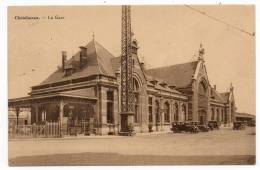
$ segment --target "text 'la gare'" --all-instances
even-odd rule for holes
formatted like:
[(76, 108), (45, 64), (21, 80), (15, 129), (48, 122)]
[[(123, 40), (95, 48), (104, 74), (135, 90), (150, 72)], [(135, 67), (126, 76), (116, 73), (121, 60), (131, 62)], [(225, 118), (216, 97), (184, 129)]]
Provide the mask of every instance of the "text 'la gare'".
[(60, 19), (65, 19), (65, 17), (57, 15), (53, 16), (48, 16), (48, 19), (57, 19), (55, 20)]

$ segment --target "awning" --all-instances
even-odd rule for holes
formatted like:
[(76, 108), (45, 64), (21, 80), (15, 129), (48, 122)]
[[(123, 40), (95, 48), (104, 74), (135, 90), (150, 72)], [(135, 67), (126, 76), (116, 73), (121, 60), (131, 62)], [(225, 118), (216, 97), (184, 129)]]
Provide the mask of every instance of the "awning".
[(19, 98), (10, 99), (8, 100), (8, 104), (9, 108), (11, 106), (18, 105), (26, 107), (26, 106), (30, 106), (30, 104), (34, 101), (43, 99), (54, 98), (67, 98), (82, 99), (96, 101), (97, 99), (96, 97), (92, 97), (80, 95), (71, 94), (68, 92), (64, 93), (60, 92), (62, 93), (55, 93), (43, 95), (32, 96), (28, 96)]

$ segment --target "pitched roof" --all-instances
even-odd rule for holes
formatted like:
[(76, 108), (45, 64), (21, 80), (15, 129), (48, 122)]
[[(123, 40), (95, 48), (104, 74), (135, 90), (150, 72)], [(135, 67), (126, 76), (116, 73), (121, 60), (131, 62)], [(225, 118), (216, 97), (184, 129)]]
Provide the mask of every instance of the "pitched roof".
[(169, 66), (157, 68), (150, 69), (146, 70), (146, 74), (150, 75), (154, 77), (162, 79), (173, 85), (174, 85), (177, 87), (185, 87), (189, 85), (190, 84), (196, 69), (198, 62), (199, 61), (193, 61), (195, 62), (191, 62), (180, 64)]
[(83, 88), (85, 89), (80, 89), (67, 91), (61, 92), (58, 94), (65, 95), (78, 96), (82, 96), (91, 98), (95, 98), (96, 97), (95, 95), (95, 91), (91, 88)]
[(256, 116), (248, 113), (244, 113), (236, 112), (236, 117), (242, 117), (253, 118), (253, 120)]
[(229, 97), (230, 93), (231, 92), (227, 92), (223, 93), (220, 93), (220, 94), (225, 102), (228, 102)]
[(118, 70), (120, 68), (121, 64), (121, 57), (119, 56), (120, 57), (115, 57), (111, 59), (112, 68), (114, 72)]
[(214, 100), (218, 102), (225, 103), (228, 101), (225, 101), (220, 93), (218, 92), (213, 88), (211, 88), (211, 97), (213, 97), (213, 101)]
[[(51, 74), (48, 78), (43, 81), (40, 85), (54, 83), (68, 80), (86, 77), (93, 75), (101, 75), (114, 76), (114, 72), (111, 63), (111, 59), (115, 57), (109, 52), (101, 45), (97, 42), (93, 40), (88, 43), (85, 47), (87, 48), (87, 64), (81, 69), (78, 68), (80, 67), (76, 67), (76, 69), (74, 73), (70, 75), (66, 76), (65, 75), (62, 69), (63, 68), (59, 68)], [(66, 65), (68, 65), (72, 63), (72, 65), (79, 65), (80, 56), (80, 52), (77, 52), (76, 54), (67, 61)]]

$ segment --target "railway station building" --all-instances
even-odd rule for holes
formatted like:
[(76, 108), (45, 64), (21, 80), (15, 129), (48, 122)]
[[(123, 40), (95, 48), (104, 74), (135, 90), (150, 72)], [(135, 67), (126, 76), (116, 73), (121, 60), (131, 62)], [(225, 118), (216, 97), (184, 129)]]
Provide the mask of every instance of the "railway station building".
[[(64, 135), (68, 134), (68, 128), (71, 126), (81, 128), (82, 122), (93, 122), (96, 135), (105, 135), (112, 131), (117, 135), (120, 131), (120, 93), (121, 80), (120, 75), (121, 57), (116, 57), (95, 40), (93, 38), (87, 45), (79, 47), (79, 51), (74, 56), (67, 56), (66, 52), (62, 51), (60, 56), (61, 60), (60, 65), (53, 73), (38, 85), (31, 87), (29, 95), (25, 97), (9, 99), (9, 110), (14, 112), (18, 121), (20, 113), (25, 110), (30, 112), (30, 116), (28, 124), (42, 124), (45, 122), (59, 122)], [(219, 122), (224, 126), (229, 126), (235, 119), (236, 108), (234, 98), (234, 88), (231, 83), (229, 90), (221, 93), (217, 91), (216, 86), (211, 85), (207, 74), (206, 63), (204, 59), (204, 50), (201, 46), (198, 52), (198, 57), (195, 61), (158, 68), (146, 69), (145, 63), (139, 61), (138, 52), (138, 44), (137, 40), (132, 40), (132, 47), (133, 77), (134, 93), (134, 128), (137, 133), (148, 132), (148, 125), (152, 125), (153, 131), (169, 131), (172, 122), (181, 122), (196, 121), (201, 124), (205, 124), (211, 120), (215, 120)], [(68, 123), (70, 119), (74, 124)]]

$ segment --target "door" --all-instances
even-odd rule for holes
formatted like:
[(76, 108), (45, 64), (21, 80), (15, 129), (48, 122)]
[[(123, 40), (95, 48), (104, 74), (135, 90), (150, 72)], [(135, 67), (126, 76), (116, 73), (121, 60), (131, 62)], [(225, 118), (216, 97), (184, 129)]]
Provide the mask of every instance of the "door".
[(199, 124), (204, 125), (202, 124), (206, 124), (206, 121), (207, 115), (205, 110), (199, 110), (199, 112), (198, 119), (199, 117), (198, 121), (199, 119)]

